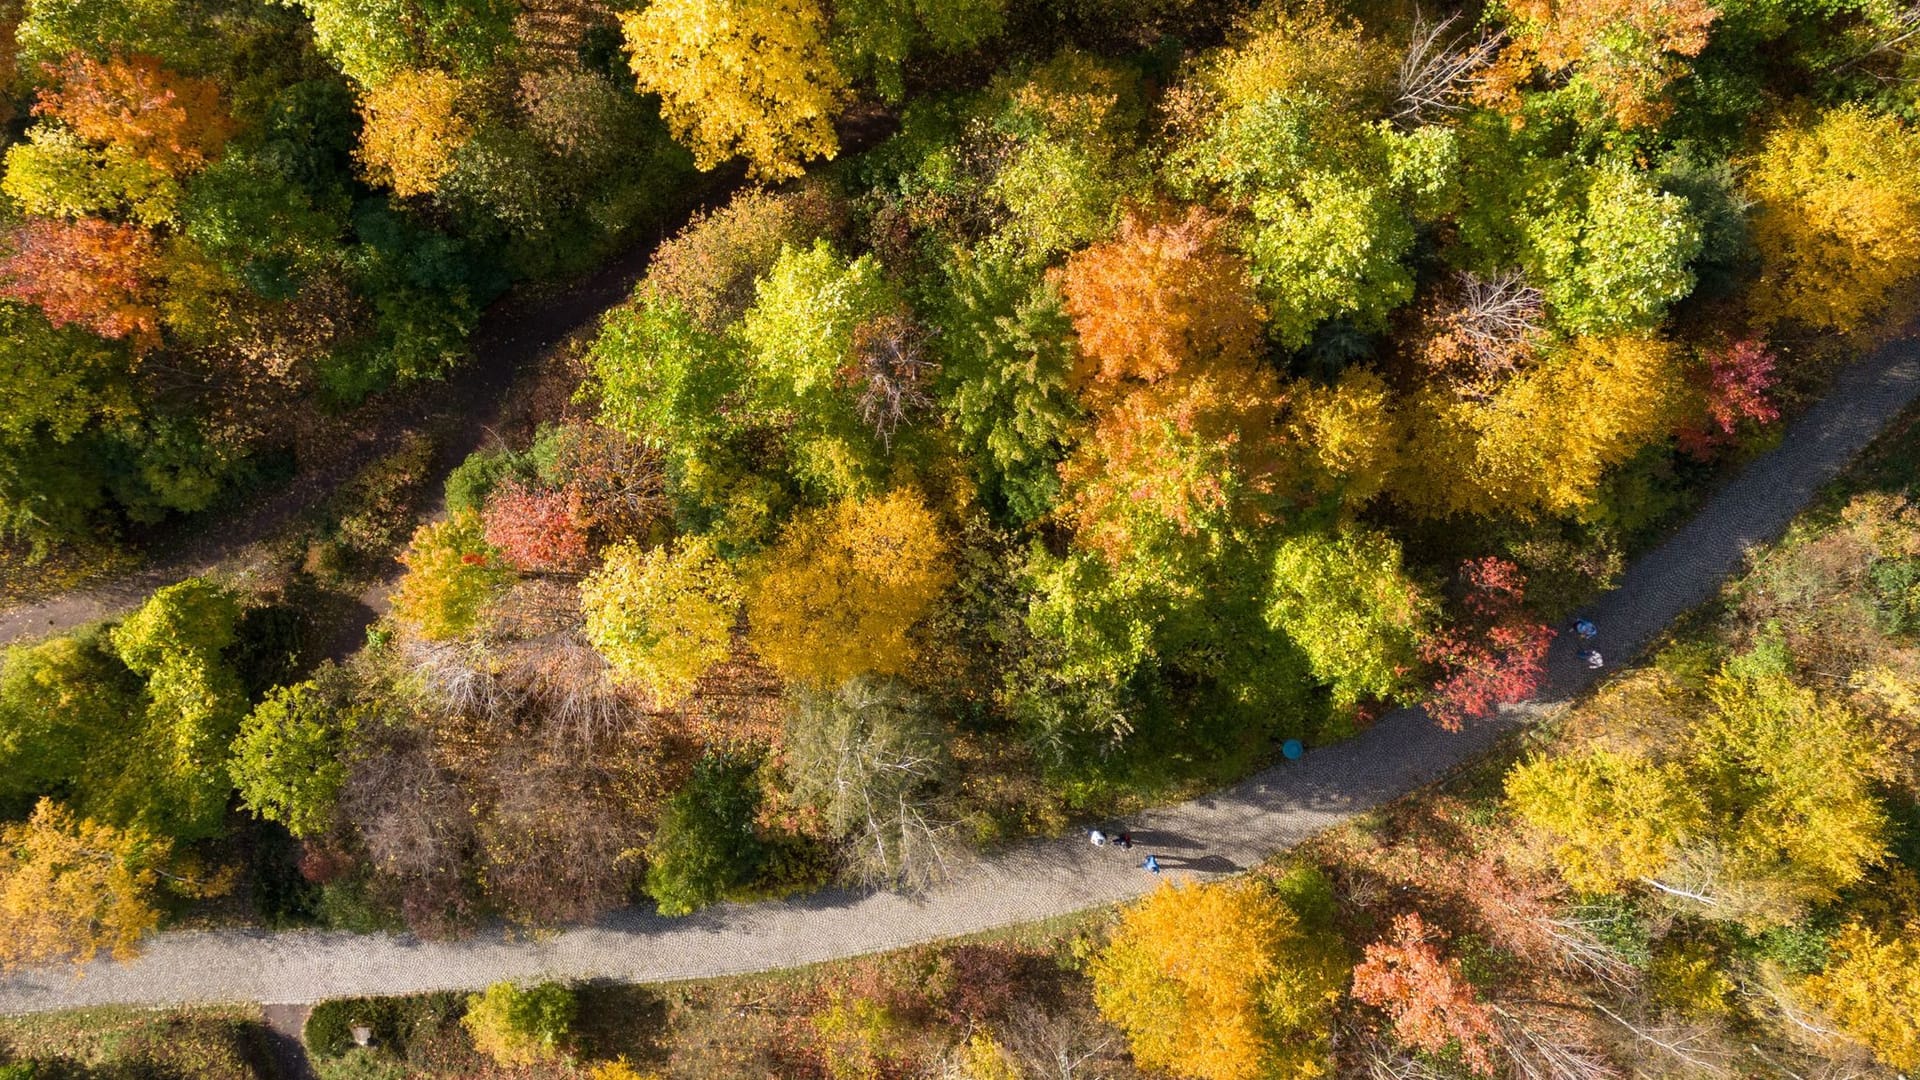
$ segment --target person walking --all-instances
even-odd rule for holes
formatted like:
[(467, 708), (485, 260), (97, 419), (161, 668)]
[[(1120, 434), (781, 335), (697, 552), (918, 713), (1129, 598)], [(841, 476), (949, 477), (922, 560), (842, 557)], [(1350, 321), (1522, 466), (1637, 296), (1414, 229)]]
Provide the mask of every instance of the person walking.
[(1601, 670), (1604, 666), (1604, 659), (1601, 653), (1595, 649), (1589, 649), (1584, 652), (1583, 657), (1589, 670)]
[(1574, 625), (1575, 632), (1583, 642), (1590, 642), (1597, 637), (1597, 625), (1584, 617), (1577, 620)]
[(1133, 845), (1133, 841), (1129, 832), (1123, 831), (1118, 834), (1114, 841), (1117, 846), (1124, 850), (1130, 850)]
[(1097, 828), (1090, 830), (1089, 838), (1092, 845), (1098, 847), (1106, 846), (1108, 842), (1108, 836), (1101, 830)]
[(1161, 873), (1161, 868), (1156, 857), (1152, 854), (1148, 854), (1142, 864), (1142, 868), (1156, 875)]

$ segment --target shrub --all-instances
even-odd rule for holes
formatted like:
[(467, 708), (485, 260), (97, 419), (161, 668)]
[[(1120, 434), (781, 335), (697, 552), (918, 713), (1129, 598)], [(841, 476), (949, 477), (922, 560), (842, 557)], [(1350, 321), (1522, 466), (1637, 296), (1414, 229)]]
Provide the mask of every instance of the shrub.
[(466, 999), (467, 1011), (461, 1022), (481, 1052), (503, 1065), (526, 1065), (563, 1056), (577, 1008), (574, 992), (563, 984), (547, 982), (523, 991), (510, 982), (499, 982)]
[(686, 785), (667, 802), (647, 851), (648, 867), (646, 885), (663, 915), (683, 915), (723, 899), (753, 882), (761, 867), (765, 852), (753, 829), (761, 800), (753, 764), (712, 754), (699, 761)]

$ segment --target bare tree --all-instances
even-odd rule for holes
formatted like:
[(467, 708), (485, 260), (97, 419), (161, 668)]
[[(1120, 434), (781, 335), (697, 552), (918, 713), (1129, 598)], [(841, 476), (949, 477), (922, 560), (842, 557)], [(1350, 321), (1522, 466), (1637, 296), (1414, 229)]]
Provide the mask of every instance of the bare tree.
[(1539, 335), (1543, 323), (1544, 299), (1540, 291), (1527, 283), (1519, 270), (1509, 270), (1489, 279), (1463, 272), (1458, 276), (1460, 303), (1454, 318), (1455, 324), (1484, 371), (1490, 374), (1510, 370), (1518, 353)]
[(1409, 129), (1430, 121), (1437, 114), (1449, 114), (1465, 109), (1481, 79), (1481, 72), (1490, 64), (1504, 43), (1504, 35), (1490, 29), (1470, 30), (1448, 36), (1461, 16), (1456, 13), (1434, 24), (1417, 15), (1408, 46), (1397, 73), (1395, 110), (1391, 119), (1398, 126)]
[(638, 824), (628, 806), (614, 794), (614, 780), (595, 763), (525, 740), (503, 749), (489, 760), (484, 786), (492, 798), (478, 825), (484, 859), (483, 880), (490, 897), (513, 918), (532, 925), (548, 926), (591, 918), (624, 903), (631, 885), (639, 843)]
[(1559, 1019), (1530, 1012), (1518, 1013), (1494, 1004), (1496, 1038), (1511, 1064), (1514, 1075), (1522, 1080), (1614, 1080), (1622, 1075), (1604, 1055), (1589, 1045)]
[(1124, 1048), (1120, 1035), (1083, 1001), (1052, 1009), (1035, 1006), (1013, 1012), (997, 1033), (1005, 1049), (1021, 1067), (1021, 1075), (1036, 1080), (1086, 1080), (1092, 1076), (1114, 1077)]
[(351, 760), (341, 799), (342, 813), (355, 826), (375, 874), (376, 888), (396, 899), (410, 926), (425, 934), (451, 933), (471, 912), (473, 899), (466, 883), (474, 837), (468, 801), (454, 772), (439, 760), (427, 734), (396, 721), (364, 727), (360, 744)]
[(854, 363), (848, 379), (859, 388), (858, 407), (862, 418), (888, 446), (898, 425), (910, 412), (927, 407), (931, 403), (925, 388), (937, 366), (925, 356), (926, 329), (902, 313), (875, 318), (856, 328), (854, 336)]
[(787, 727), (786, 773), (798, 797), (819, 807), (829, 828), (846, 841), (847, 871), (862, 884), (920, 890), (947, 878), (954, 844), (952, 824), (939, 818), (932, 795), (948, 769), (940, 731), (927, 714), (921, 701), (894, 679), (855, 678), (831, 693), (801, 692)]

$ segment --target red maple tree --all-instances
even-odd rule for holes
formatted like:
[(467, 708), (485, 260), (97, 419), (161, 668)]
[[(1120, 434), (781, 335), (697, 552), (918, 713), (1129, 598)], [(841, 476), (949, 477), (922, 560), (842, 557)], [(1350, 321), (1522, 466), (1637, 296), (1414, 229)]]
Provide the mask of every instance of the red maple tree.
[(525, 571), (576, 569), (585, 562), (587, 554), (586, 536), (569, 510), (570, 500), (565, 492), (532, 489), (515, 480), (502, 483), (488, 500), (483, 515), (486, 539), (512, 567)]
[(1467, 562), (1461, 570), (1468, 588), (1462, 603), (1468, 617), (1422, 643), (1421, 659), (1440, 668), (1441, 674), (1426, 705), (1429, 714), (1447, 730), (1459, 730), (1467, 721), (1487, 716), (1498, 706), (1525, 700), (1537, 689), (1544, 677), (1544, 661), (1555, 631), (1533, 619), (1524, 607), (1525, 575), (1514, 563), (1491, 556)]
[(37, 306), (56, 327), (77, 324), (107, 339), (128, 339), (142, 348), (158, 343), (159, 312), (149, 297), (157, 251), (150, 233), (136, 226), (85, 218), (74, 220), (33, 218), (16, 227), (7, 238), (5, 258), (0, 258), (0, 296)]
[(1401, 1041), (1410, 1047), (1437, 1054), (1457, 1045), (1461, 1060), (1477, 1075), (1493, 1077), (1495, 1071), (1491, 1053), (1495, 1035), (1493, 1019), (1464, 976), (1458, 960), (1446, 957), (1437, 944), (1445, 938), (1445, 932), (1426, 923), (1417, 912), (1396, 916), (1390, 936), (1366, 946), (1363, 962), (1354, 969), (1352, 993), (1357, 1000), (1386, 1010)]

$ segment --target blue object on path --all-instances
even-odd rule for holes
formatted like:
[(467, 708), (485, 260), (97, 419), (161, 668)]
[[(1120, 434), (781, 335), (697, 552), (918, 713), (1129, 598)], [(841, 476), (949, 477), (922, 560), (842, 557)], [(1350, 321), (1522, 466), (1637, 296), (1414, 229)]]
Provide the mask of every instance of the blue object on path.
[(1299, 759), (1304, 754), (1304, 747), (1301, 741), (1297, 739), (1288, 739), (1283, 744), (1281, 749), (1284, 758), (1291, 761)]
[(1150, 872), (1157, 874), (1162, 872), (1157, 859), (1154, 855), (1148, 854), (1143, 862), (1142, 867)]
[(1597, 636), (1597, 627), (1589, 620), (1582, 618), (1575, 622), (1574, 628), (1579, 637), (1583, 640), (1590, 640)]

